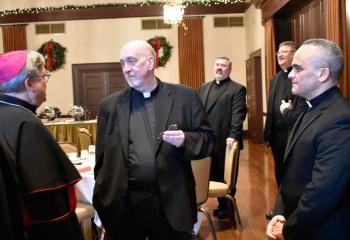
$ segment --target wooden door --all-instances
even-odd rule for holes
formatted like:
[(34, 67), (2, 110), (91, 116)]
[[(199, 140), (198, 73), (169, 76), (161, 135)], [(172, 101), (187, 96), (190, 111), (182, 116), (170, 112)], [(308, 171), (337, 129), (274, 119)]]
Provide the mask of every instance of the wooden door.
[(259, 50), (254, 52), (246, 62), (247, 87), (247, 93), (248, 115), (248, 136), (256, 143), (263, 143), (263, 123), (262, 102), (261, 69), (261, 51)]
[(127, 85), (125, 80), (119, 63), (97, 63), (95, 64), (73, 64), (72, 68), (73, 72), (73, 80), (74, 102), (75, 105), (79, 105), (90, 111), (90, 118), (95, 118), (97, 114), (99, 104), (103, 98), (109, 95), (126, 87)]

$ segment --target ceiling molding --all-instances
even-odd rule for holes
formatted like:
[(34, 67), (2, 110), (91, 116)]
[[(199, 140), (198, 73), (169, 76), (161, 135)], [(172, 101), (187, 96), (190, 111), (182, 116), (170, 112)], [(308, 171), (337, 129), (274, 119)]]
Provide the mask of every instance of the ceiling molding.
[(273, 18), (274, 14), (279, 10), (286, 4), (291, 0), (266, 0), (262, 3), (261, 7), (262, 13), (262, 22), (266, 22), (268, 19)]
[[(93, 19), (123, 18), (138, 17), (152, 17), (163, 16), (163, 7), (158, 5), (154, 6), (140, 6), (118, 7), (105, 7), (81, 9), (50, 10), (52, 11), (36, 13), (20, 13), (7, 15), (0, 18), (0, 24), (23, 23), (33, 22), (52, 21), (82, 20)], [(185, 8), (185, 16), (188, 15), (224, 14), (245, 13), (251, 3), (237, 3), (235, 4), (219, 4), (212, 6), (197, 5), (195, 6), (189, 6)]]
[(263, 2), (267, 0), (251, 0), (250, 3), (255, 5), (256, 8), (260, 9), (262, 4), (265, 3)]
[(276, 17), (284, 17), (289, 16), (293, 13), (307, 4), (312, 0), (251, 0), (250, 2), (256, 6), (254, 7), (261, 9), (262, 13), (262, 21), (263, 23), (267, 21), (268, 19)]

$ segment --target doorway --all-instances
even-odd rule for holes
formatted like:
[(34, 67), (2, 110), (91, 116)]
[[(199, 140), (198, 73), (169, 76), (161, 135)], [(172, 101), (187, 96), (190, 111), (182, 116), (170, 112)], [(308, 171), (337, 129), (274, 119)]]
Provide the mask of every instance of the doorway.
[(125, 88), (127, 84), (124, 78), (121, 68), (120, 63), (91, 63), (87, 64), (72, 64), (73, 82), (74, 104), (79, 105), (86, 109), (90, 112), (90, 118), (95, 119), (97, 114), (99, 105), (103, 98), (113, 93), (121, 90)]
[(262, 86), (261, 63), (261, 51), (260, 49), (250, 54), (249, 60), (246, 60), (247, 89), (248, 118), (248, 135), (254, 143), (263, 143), (263, 122), (262, 99)]

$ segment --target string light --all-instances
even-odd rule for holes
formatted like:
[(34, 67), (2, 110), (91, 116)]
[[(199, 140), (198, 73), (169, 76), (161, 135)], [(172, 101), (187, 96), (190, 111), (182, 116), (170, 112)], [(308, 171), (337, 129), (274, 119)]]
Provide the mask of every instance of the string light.
[[(66, 10), (74, 10), (94, 8), (99, 8), (114, 7), (125, 8), (138, 6), (140, 7), (145, 6), (162, 6), (165, 2), (157, 1), (146, 1), (148, 2), (128, 3), (116, 3), (104, 4), (80, 5), (69, 5), (54, 7), (38, 7), (19, 9), (19, 8), (12, 10), (8, 10), (0, 11), (0, 17), (4, 17), (9, 15), (26, 14), (36, 14), (46, 12)], [(202, 1), (184, 1), (182, 5), (185, 7), (190, 6), (210, 6), (213, 4), (217, 5), (220, 4), (228, 4), (245, 3), (245, 0), (206, 0)]]

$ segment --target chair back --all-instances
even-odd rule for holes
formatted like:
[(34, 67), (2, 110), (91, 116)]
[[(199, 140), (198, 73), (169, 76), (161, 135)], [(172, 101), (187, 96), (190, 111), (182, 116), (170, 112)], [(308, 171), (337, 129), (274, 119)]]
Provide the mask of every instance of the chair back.
[(232, 148), (230, 150), (226, 145), (225, 160), (224, 180), (225, 181), (229, 188), (230, 190), (232, 185), (233, 184), (237, 174), (238, 174), (237, 168), (239, 156), (239, 144), (236, 140), (233, 144)]
[(81, 150), (88, 150), (88, 148), (91, 144), (92, 146), (92, 136), (89, 131), (88, 129), (84, 128), (78, 128), (79, 148)]
[(196, 193), (197, 205), (200, 205), (207, 201), (208, 196), (209, 184), (210, 172), (211, 162), (211, 158), (209, 157), (205, 157), (205, 158), (197, 160), (193, 160), (191, 161), (192, 169), (194, 176), (196, 184)]
[(78, 149), (77, 146), (69, 142), (60, 142), (58, 143), (61, 148), (62, 148), (65, 153), (78, 153)]

